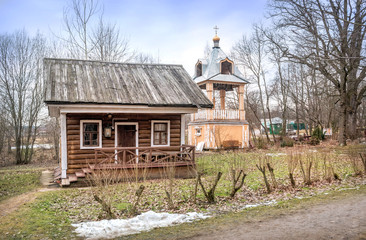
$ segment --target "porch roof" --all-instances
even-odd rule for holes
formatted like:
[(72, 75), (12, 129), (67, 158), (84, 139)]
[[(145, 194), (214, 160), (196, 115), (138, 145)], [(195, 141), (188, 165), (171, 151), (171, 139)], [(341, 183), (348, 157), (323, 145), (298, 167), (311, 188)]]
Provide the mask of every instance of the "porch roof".
[(212, 103), (192, 80), (184, 68), (180, 65), (119, 63), (85, 60), (44, 58), (45, 102), (50, 105), (55, 104), (102, 104), (125, 105), (145, 105), (155, 107), (179, 107), (212, 108)]

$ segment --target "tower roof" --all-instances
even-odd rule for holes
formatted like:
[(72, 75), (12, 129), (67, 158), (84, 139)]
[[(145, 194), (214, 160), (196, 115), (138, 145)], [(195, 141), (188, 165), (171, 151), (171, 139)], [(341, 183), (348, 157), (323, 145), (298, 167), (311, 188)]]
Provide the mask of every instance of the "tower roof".
[[(229, 58), (221, 49), (219, 45), (220, 38), (216, 34), (214, 38), (213, 37), (214, 45), (208, 57), (204, 59), (199, 59), (196, 65), (196, 69), (199, 63), (202, 63), (202, 68), (201, 75), (197, 75), (197, 71), (196, 70), (194, 75), (193, 80), (198, 84), (208, 80), (224, 82), (236, 84), (242, 84), (249, 83), (244, 76), (239, 70), (235, 64), (234, 61)], [(227, 61), (232, 64), (232, 69), (231, 73), (224, 74), (221, 70), (221, 66), (223, 61)]]

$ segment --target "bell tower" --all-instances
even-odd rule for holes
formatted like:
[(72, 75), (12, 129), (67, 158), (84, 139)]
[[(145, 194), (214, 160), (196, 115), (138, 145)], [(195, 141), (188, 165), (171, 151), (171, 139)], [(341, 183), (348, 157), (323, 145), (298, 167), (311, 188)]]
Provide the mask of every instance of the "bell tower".
[(234, 61), (229, 58), (220, 48), (220, 38), (217, 34), (218, 27), (214, 26), (215, 34), (213, 38), (214, 45), (207, 59), (198, 59), (195, 68), (195, 74), (192, 78), (204, 92), (214, 105), (214, 109), (203, 109), (192, 115), (188, 130), (189, 144), (202, 145), (207, 149), (228, 148), (242, 148), (249, 147), (249, 124), (245, 119), (244, 98), (244, 94), (245, 85), (249, 83), (238, 69)]

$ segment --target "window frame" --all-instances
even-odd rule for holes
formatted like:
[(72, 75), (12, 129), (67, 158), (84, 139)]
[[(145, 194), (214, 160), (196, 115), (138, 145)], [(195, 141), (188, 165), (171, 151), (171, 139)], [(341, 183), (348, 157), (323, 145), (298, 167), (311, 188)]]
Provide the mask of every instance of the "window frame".
[[(220, 61), (220, 74), (227, 75), (233, 75), (234, 73), (234, 62), (227, 58), (226, 58)], [(231, 72), (230, 74), (226, 74), (221, 71), (223, 71), (222, 66), (223, 62), (224, 63), (227, 62), (231, 64)]]
[[(170, 146), (170, 120), (151, 120), (151, 145), (152, 147), (157, 146)], [(154, 124), (157, 123), (167, 123), (167, 144), (165, 145), (155, 145), (154, 142)]]
[[(101, 148), (102, 146), (102, 120), (80, 120), (80, 149), (90, 149)], [(98, 131), (98, 135), (99, 145), (97, 146), (84, 146), (84, 129), (83, 127), (84, 123), (97, 123), (99, 124)]]

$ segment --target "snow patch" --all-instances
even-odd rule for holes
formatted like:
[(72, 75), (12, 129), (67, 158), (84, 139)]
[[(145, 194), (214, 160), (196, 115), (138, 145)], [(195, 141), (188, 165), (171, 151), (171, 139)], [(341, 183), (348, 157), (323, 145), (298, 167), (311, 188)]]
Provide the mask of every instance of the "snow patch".
[(273, 156), (271, 157), (281, 156), (288, 155), (285, 153), (267, 153), (266, 156)]
[(72, 224), (72, 226), (76, 227), (75, 231), (80, 237), (84, 237), (88, 239), (109, 239), (114, 238), (120, 236), (134, 234), (144, 231), (148, 231), (160, 227), (165, 227), (173, 225), (180, 224), (186, 222), (191, 222), (195, 220), (204, 219), (210, 217), (206, 215), (201, 213), (191, 212), (183, 214), (157, 213), (153, 211), (149, 211), (137, 216), (129, 219), (117, 219), (86, 222), (76, 224)]
[(263, 206), (276, 205), (277, 203), (277, 201), (275, 200), (270, 200), (272, 201), (262, 202), (264, 203), (252, 204), (248, 204), (243, 207), (243, 209), (251, 208), (256, 207)]

